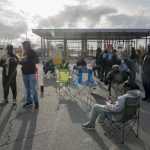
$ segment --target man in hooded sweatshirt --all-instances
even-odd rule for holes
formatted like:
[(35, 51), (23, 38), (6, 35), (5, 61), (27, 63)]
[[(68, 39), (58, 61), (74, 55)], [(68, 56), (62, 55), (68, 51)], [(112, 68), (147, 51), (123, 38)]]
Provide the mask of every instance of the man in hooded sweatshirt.
[(95, 129), (95, 123), (98, 117), (99, 117), (99, 123), (103, 124), (105, 120), (105, 114), (108, 113), (111, 115), (113, 115), (110, 113), (118, 113), (122, 112), (125, 107), (125, 100), (127, 97), (132, 98), (138, 98), (140, 104), (140, 99), (141, 93), (139, 89), (139, 87), (135, 82), (131, 81), (125, 81), (123, 85), (123, 87), (125, 94), (121, 96), (118, 96), (118, 97), (116, 101), (106, 102), (106, 104), (105, 105), (95, 104), (92, 109), (91, 114), (90, 120), (86, 123), (81, 125), (83, 126), (82, 127), (86, 129), (91, 130)]
[(39, 105), (39, 101), (38, 94), (36, 87), (37, 82), (36, 77), (36, 64), (40, 63), (39, 62), (39, 60), (37, 54), (34, 50), (32, 50), (30, 41), (25, 41), (22, 43), (24, 51), (24, 56), (20, 62), (22, 66), (21, 68), (23, 76), (23, 80), (27, 95), (26, 93), (26, 102), (23, 106), (23, 108), (25, 108), (33, 106), (33, 101), (35, 105), (35, 109), (38, 109)]

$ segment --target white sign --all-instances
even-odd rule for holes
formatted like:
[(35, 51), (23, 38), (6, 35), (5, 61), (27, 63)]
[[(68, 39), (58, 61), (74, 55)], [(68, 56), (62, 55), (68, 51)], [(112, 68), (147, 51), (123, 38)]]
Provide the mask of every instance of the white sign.
[(124, 45), (122, 43), (118, 43), (117, 48), (119, 50), (124, 50)]

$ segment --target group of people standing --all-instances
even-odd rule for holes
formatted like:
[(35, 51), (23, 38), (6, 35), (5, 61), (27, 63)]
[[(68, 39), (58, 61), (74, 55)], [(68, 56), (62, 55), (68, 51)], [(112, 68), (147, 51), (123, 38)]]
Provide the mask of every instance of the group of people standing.
[(96, 60), (96, 68), (98, 76), (100, 79), (100, 81), (104, 81), (106, 78), (108, 74), (108, 71), (109, 73), (112, 69), (112, 66), (115, 65), (119, 65), (119, 66), (121, 70), (125, 70), (129, 69), (131, 71), (131, 75), (130, 78), (135, 81), (136, 75), (136, 63), (138, 63), (137, 59), (136, 61), (135, 59), (135, 63), (131, 57), (128, 57), (128, 55), (124, 53), (122, 56), (122, 59), (118, 58), (117, 51), (114, 49), (110, 50), (106, 49), (102, 52), (100, 48), (97, 49)]
[[(118, 72), (123, 72), (127, 75), (129, 80), (131, 81), (135, 81), (136, 79), (136, 73), (141, 73), (143, 86), (145, 91), (145, 98), (143, 98), (143, 100), (150, 101), (150, 78), (149, 80), (150, 72), (150, 44), (148, 44), (147, 49), (148, 47), (147, 52), (142, 55), (139, 50), (137, 52), (133, 46), (131, 50), (131, 55), (127, 55), (126, 53), (122, 53), (122, 58), (118, 58), (117, 53), (117, 51), (113, 49), (112, 50), (108, 50), (107, 47), (103, 52), (100, 47), (99, 49), (98, 47), (97, 52), (95, 59), (95, 66), (93, 66), (93, 71), (96, 77), (96, 72), (97, 70), (97, 75), (99, 79), (100, 77), (100, 81), (104, 81), (104, 83), (106, 82), (109, 77), (110, 79), (110, 73), (118, 70)], [(141, 71), (140, 70), (141, 67)]]
[(36, 64), (39, 63), (39, 60), (37, 55), (35, 51), (33, 50), (32, 50), (30, 41), (26, 41), (22, 43), (22, 44), (24, 52), (23, 57), (19, 59), (18, 58), (14, 53), (13, 50), (13, 45), (7, 45), (7, 53), (3, 56), (1, 57), (0, 62), (0, 66), (3, 67), (2, 76), (3, 89), (4, 97), (4, 104), (6, 104), (10, 101), (8, 101), (9, 87), (11, 88), (13, 97), (13, 104), (16, 105), (17, 91), (17, 85), (16, 81), (17, 71), (17, 65), (20, 64), (22, 65), (21, 69), (23, 77), (23, 80), (25, 88), (26, 98), (26, 103), (22, 106), (25, 108), (33, 105), (33, 101), (35, 105), (35, 109), (39, 107), (39, 103), (38, 95), (36, 87)]

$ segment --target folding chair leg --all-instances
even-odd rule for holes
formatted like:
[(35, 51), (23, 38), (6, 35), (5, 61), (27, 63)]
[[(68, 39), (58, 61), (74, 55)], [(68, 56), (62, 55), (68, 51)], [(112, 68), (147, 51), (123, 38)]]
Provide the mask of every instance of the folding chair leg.
[(109, 95), (109, 99), (111, 96), (111, 84), (110, 82), (108, 87)]
[[(114, 123), (110, 121), (109, 124), (111, 125), (111, 129), (105, 132), (104, 134), (106, 137), (108, 133), (114, 132), (114, 134), (112, 135), (113, 137), (115, 133), (115, 131), (118, 127), (118, 126), (114, 124), (115, 126), (115, 128), (112, 124)], [(110, 137), (109, 136), (109, 138), (110, 138)]]
[[(104, 135), (106, 135), (107, 136), (107, 134), (113, 132), (115, 133), (112, 136), (114, 136), (114, 135), (116, 133), (118, 137), (120, 137), (119, 139), (120, 139), (121, 144), (124, 144), (124, 141), (125, 141), (125, 127), (127, 124), (124, 124), (122, 123), (118, 125), (113, 122), (109, 122), (110, 123), (112, 129), (109, 130), (110, 130), (104, 133)], [(116, 130), (121, 129), (122, 132), (122, 137), (120, 137), (120, 134), (118, 132), (115, 132)], [(114, 124), (112, 125), (112, 124)], [(113, 126), (114, 125), (114, 126)], [(110, 138), (110, 137), (109, 138)]]
[(88, 100), (90, 101), (90, 105), (91, 107), (91, 102), (92, 94), (91, 96), (92, 91), (92, 87), (89, 87), (88, 95), (87, 99), (87, 103), (88, 105)]
[(123, 133), (122, 137), (122, 140), (121, 144), (124, 144), (124, 132), (125, 126), (123, 126), (123, 128), (122, 131), (123, 129), (122, 135)]
[[(132, 122), (134, 123), (132, 125), (128, 124), (130, 123), (129, 121), (127, 125), (128, 126), (130, 130), (128, 132), (127, 137), (130, 132), (131, 130), (133, 134), (137, 137), (137, 132), (136, 134), (134, 130), (133, 129), (133, 128), (136, 122), (136, 119), (135, 119), (131, 121)], [(138, 128), (138, 127), (137, 126), (137, 128)]]
[(109, 90), (109, 100), (111, 96), (111, 87), (107, 90)]
[(138, 110), (137, 123), (137, 133), (136, 137), (138, 137), (139, 131), (139, 110)]
[(56, 88), (56, 93), (58, 90), (59, 93), (59, 97), (60, 95), (60, 91), (62, 87), (59, 83)]

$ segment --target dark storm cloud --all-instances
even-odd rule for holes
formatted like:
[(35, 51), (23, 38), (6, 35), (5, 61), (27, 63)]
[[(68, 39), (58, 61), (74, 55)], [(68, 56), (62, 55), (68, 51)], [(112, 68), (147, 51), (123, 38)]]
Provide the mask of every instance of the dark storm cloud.
[(140, 15), (141, 16), (135, 15), (131, 16), (124, 14), (120, 14), (116, 15), (111, 15), (107, 17), (107, 20), (111, 23), (112, 27), (116, 28), (120, 27), (129, 28), (150, 28), (150, 18), (148, 16), (144, 16)]
[[(28, 29), (27, 24), (25, 18), (25, 13), (23, 11), (17, 12), (15, 10), (11, 9), (8, 8), (10, 8), (11, 4), (9, 1), (5, 0), (1, 0), (0, 3), (0, 18), (1, 16), (0, 25), (0, 36), (3, 37), (8, 37), (19, 38), (21, 34), (26, 32)], [(8, 5), (9, 7), (7, 7)]]
[(76, 27), (77, 24), (84, 21), (84, 24), (88, 27), (93, 27), (97, 24), (98, 24), (100, 20), (103, 15), (107, 15), (109, 14), (116, 13), (117, 11), (116, 9), (108, 7), (103, 6), (93, 7), (89, 7), (86, 5), (78, 5), (76, 6), (65, 6), (64, 10), (59, 12), (57, 15), (53, 16), (49, 16), (49, 17), (45, 19), (41, 19), (39, 23), (39, 27), (41, 28), (52, 27), (65, 27), (63, 26), (72, 27)]

